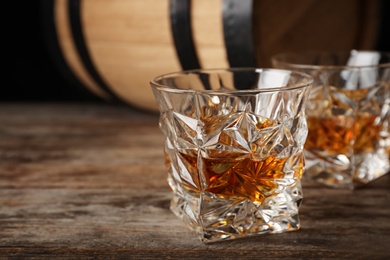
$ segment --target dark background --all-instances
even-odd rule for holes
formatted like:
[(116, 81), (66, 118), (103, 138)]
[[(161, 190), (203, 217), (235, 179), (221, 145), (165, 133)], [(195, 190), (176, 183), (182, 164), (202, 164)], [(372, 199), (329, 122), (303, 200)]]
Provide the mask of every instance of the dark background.
[(4, 50), (6, 59), (5, 66), (5, 71), (3, 81), (3, 90), (0, 96), (0, 101), (101, 101), (82, 87), (73, 85), (62, 76), (48, 54), (41, 25), (41, 9), (39, 0), (11, 0), (6, 3), (6, 7), (3, 11), (3, 15), (9, 14), (8, 22), (4, 23), (6, 32), (5, 42), (6, 46)]

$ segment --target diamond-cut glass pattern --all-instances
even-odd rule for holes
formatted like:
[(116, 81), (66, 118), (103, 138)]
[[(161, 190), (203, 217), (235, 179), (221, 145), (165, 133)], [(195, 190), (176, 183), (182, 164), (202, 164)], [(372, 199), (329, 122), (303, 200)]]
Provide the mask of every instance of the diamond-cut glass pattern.
[[(167, 138), (165, 146), (166, 164), (168, 171), (168, 182), (173, 191), (173, 198), (171, 202), (171, 210), (201, 236), (203, 242), (213, 242), (264, 233), (275, 233), (300, 229), (298, 211), (302, 198), (302, 191), (300, 183), (305, 164), (303, 149), (307, 134), (307, 129), (304, 109), (310, 78), (299, 75), (305, 83), (295, 88), (282, 88), (271, 91), (248, 91), (226, 92), (222, 88), (235, 89), (231, 86), (220, 86), (219, 91), (189, 91), (177, 92), (163, 88), (153, 88), (161, 112), (160, 126)], [(231, 72), (213, 74), (211, 78), (214, 88), (217, 75), (222, 79), (218, 82), (228, 82), (225, 77), (238, 76)], [(291, 75), (290, 84), (300, 83)], [(207, 90), (207, 83), (202, 76), (203, 87)], [(189, 86), (174, 85), (169, 87), (184, 88)], [(247, 88), (262, 88), (255, 81), (256, 85)], [(257, 76), (260, 74), (252, 70), (252, 74)]]
[(390, 172), (390, 53), (386, 52), (353, 50), (344, 52), (299, 52), (278, 54), (272, 58), (273, 65), (278, 68), (291, 69), (307, 73), (313, 76), (314, 81), (306, 108), (308, 122), (309, 134), (305, 145), (306, 167), (307, 176), (330, 187), (353, 189), (368, 183)]
[(373, 180), (389, 172), (390, 168), (389, 136), (390, 136), (388, 127), (390, 120), (390, 82), (382, 82), (372, 87), (359, 90), (348, 90), (331, 86), (325, 86), (315, 87), (308, 106), (310, 108), (307, 113), (310, 133), (306, 147), (307, 157), (310, 161), (311, 167), (309, 167), (310, 176), (330, 186), (354, 188)]

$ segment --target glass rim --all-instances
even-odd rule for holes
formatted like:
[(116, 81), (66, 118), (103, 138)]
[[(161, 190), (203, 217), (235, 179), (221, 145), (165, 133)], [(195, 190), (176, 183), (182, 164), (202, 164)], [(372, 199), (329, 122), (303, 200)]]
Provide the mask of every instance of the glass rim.
[(281, 64), (299, 69), (316, 69), (314, 70), (323, 69), (332, 69), (336, 70), (355, 69), (364, 69), (381, 68), (385, 68), (390, 67), (390, 62), (386, 62), (373, 65), (363, 65), (359, 66), (343, 65), (323, 65), (309, 64), (290, 62), (282, 60), (281, 58), (287, 55), (291, 55), (295, 56), (299, 55), (322, 54), (347, 54), (353, 51), (371, 52), (380, 54), (382, 56), (384, 55), (390, 58), (390, 52), (385, 51), (369, 50), (357, 50), (353, 49), (353, 50), (329, 51), (302, 51), (292, 52), (294, 51), (278, 53), (271, 57), (271, 62), (276, 61)]
[[(306, 73), (288, 69), (269, 68), (251, 67), (232, 67), (230, 68), (203, 68), (170, 72), (157, 76), (151, 80), (149, 82), (153, 88), (163, 91), (167, 92), (176, 93), (204, 93), (217, 95), (228, 94), (243, 94), (264, 93), (285, 91), (303, 88), (308, 87), (313, 84), (314, 80), (312, 76)], [(217, 72), (219, 71), (223, 72), (246, 71), (252, 71), (255, 73), (260, 73), (264, 71), (282, 71), (289, 72), (293, 75), (300, 76), (305, 80), (299, 83), (291, 84), (282, 86), (262, 89), (253, 89), (231, 90), (225, 89), (207, 90), (181, 89), (173, 88), (169, 86), (158, 83), (158, 80), (161, 80), (165, 78), (172, 78), (175, 76), (185, 75), (193, 73), (206, 72)]]

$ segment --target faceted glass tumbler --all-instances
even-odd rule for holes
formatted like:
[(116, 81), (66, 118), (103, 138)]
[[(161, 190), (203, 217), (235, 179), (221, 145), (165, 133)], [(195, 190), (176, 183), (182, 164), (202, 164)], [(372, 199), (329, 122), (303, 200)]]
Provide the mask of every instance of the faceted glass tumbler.
[(297, 70), (309, 74), (314, 78), (314, 82), (307, 105), (307, 114), (309, 132), (307, 141), (305, 145), (305, 153), (307, 161), (307, 175), (316, 180), (331, 187), (353, 189), (376, 179), (390, 171), (390, 135), (389, 131), (390, 117), (390, 53), (384, 53), (373, 51), (363, 51), (353, 50), (344, 52), (316, 52), (284, 53), (275, 55), (272, 59), (273, 66), (277, 68)]
[(166, 137), (165, 150), (168, 182), (173, 192), (170, 209), (199, 235), (201, 240), (205, 243), (234, 239), (266, 233), (277, 233), (300, 229), (298, 210), (302, 199), (301, 179), (305, 166), (303, 148), (308, 133), (305, 115), (305, 104), (312, 81), (311, 77), (306, 74), (284, 70), (247, 68), (234, 68), (185, 71), (163, 75), (152, 80), (151, 84), (160, 112), (160, 128)]

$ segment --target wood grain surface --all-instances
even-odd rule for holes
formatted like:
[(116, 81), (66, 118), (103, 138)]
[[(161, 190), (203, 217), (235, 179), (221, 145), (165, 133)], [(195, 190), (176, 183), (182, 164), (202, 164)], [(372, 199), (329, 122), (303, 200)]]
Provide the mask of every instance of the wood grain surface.
[(10, 104), (0, 104), (0, 259), (390, 259), (390, 178), (388, 174), (369, 184), (353, 191), (331, 189), (303, 179), (304, 197), (300, 213), (302, 228), (297, 231), (279, 234), (266, 235), (205, 245), (169, 211), (170, 191), (167, 184), (163, 161), (163, 136), (158, 127), (158, 115), (134, 110), (126, 107), (103, 104)]

